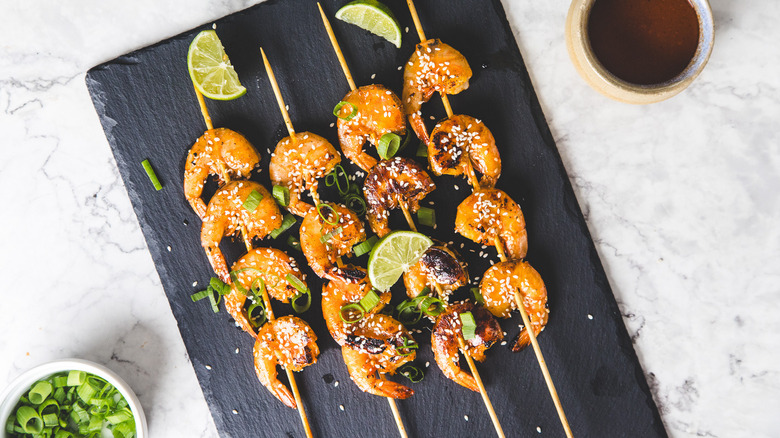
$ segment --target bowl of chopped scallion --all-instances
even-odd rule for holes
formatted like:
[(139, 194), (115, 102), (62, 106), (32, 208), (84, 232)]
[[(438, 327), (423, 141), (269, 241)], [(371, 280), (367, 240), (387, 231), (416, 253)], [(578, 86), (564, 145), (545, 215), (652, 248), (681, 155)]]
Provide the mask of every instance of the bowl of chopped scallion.
[(0, 438), (25, 438), (29, 437), (70, 438), (84, 437), (93, 438), (144, 438), (148, 436), (146, 420), (139, 401), (128, 384), (112, 371), (102, 365), (81, 359), (63, 359), (43, 364), (24, 373), (14, 380), (0, 395), (0, 420), (2, 424)]

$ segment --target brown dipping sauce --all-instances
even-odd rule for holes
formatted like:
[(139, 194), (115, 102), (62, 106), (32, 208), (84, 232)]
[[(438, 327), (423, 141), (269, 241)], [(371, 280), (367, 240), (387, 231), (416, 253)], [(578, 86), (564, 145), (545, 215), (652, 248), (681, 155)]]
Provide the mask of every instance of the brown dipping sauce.
[(697, 15), (688, 0), (595, 0), (588, 19), (588, 31), (591, 47), (597, 59), (606, 69), (619, 78), (627, 82), (640, 85), (658, 84), (672, 79), (685, 69), (695, 54), (699, 38), (699, 25)]

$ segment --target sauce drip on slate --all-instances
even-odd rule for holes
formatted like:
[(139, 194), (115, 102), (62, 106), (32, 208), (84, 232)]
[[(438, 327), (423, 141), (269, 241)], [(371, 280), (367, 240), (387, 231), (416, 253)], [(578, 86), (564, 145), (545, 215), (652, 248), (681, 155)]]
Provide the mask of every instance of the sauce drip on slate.
[(599, 61), (607, 70), (624, 81), (641, 85), (657, 84), (671, 79), (683, 71), (687, 66), (695, 54), (699, 37), (699, 26), (696, 13), (687, 0), (595, 0), (591, 10), (588, 23), (588, 33), (592, 50)]

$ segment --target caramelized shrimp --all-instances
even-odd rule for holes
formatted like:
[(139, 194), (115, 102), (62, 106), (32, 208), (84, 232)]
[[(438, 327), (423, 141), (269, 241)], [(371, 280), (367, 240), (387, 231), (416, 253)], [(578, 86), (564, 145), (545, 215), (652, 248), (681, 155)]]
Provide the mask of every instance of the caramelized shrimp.
[(259, 165), (260, 156), (246, 138), (234, 131), (224, 128), (207, 130), (196, 142), (190, 150), (185, 164), (184, 181), (184, 194), (193, 209), (202, 220), (206, 214), (207, 205), (201, 198), (204, 185), (209, 175), (216, 175), (221, 185), (226, 184), (224, 177), (241, 179), (249, 176), (253, 169)]
[(317, 191), (318, 179), (330, 173), (341, 160), (340, 154), (325, 138), (309, 132), (295, 133), (295, 139), (288, 136), (281, 140), (277, 145), (271, 157), (269, 168), (269, 173), (272, 184), (287, 187), (290, 193), (290, 201), (287, 209), (294, 214), (303, 217), (314, 207), (302, 201), (300, 196), (304, 190), (308, 190), (315, 202), (318, 198)]
[[(327, 327), (333, 338), (340, 346), (349, 345), (365, 352), (377, 352), (377, 346), (373, 346), (369, 343), (361, 342), (359, 336), (362, 326), (372, 320), (374, 315), (384, 308), (390, 301), (392, 294), (388, 291), (378, 293), (380, 301), (375, 306), (364, 313), (362, 319), (354, 323), (345, 322), (341, 314), (341, 308), (347, 304), (358, 303), (373, 289), (365, 269), (351, 265), (341, 268), (342, 278), (337, 278), (324, 285), (322, 289), (322, 311)], [(365, 348), (360, 347), (365, 344)]]
[(394, 374), (397, 369), (404, 364), (413, 360), (416, 356), (415, 349), (404, 348), (404, 345), (415, 344), (411, 335), (399, 322), (384, 314), (373, 314), (368, 322), (361, 327), (360, 336), (370, 345), (376, 344), (381, 346), (375, 353), (367, 352), (365, 346), (356, 346), (346, 345), (342, 347), (342, 354), (350, 375), (355, 384), (363, 391), (380, 396), (401, 399), (409, 398), (414, 392), (411, 388), (385, 379), (384, 374)]
[(289, 302), (299, 291), (287, 279), (287, 275), (292, 275), (305, 284), (305, 276), (298, 267), (295, 259), (280, 250), (272, 248), (257, 248), (248, 252), (235, 263), (232, 268), (236, 280), (231, 287), (231, 292), (225, 296), (225, 306), (227, 310), (241, 328), (256, 337), (255, 329), (250, 323), (245, 311), (244, 306), (247, 299), (246, 293), (261, 280), (270, 297), (285, 303)]
[(421, 166), (414, 161), (407, 158), (396, 157), (389, 160), (381, 161), (370, 171), (365, 180), (363, 191), (367, 206), (367, 217), (372, 230), (382, 238), (391, 231), (388, 222), (389, 210), (396, 208), (403, 207), (412, 212), (416, 212), (419, 208), (419, 201), (436, 188), (434, 182)]
[(495, 343), (503, 338), (503, 333), (497, 321), (490, 312), (469, 302), (459, 302), (451, 305), (438, 317), (433, 329), (432, 338), (432, 347), (437, 364), (446, 377), (467, 388), (478, 393), (479, 389), (473, 375), (460, 368), (459, 347), (459, 342), (458, 338), (463, 339), (460, 313), (471, 311), (476, 324), (475, 337), (465, 342), (467, 353), (474, 359), (481, 362), (485, 360), (485, 351)]
[(293, 396), (289, 389), (277, 379), (277, 364), (292, 371), (300, 371), (307, 366), (316, 363), (319, 349), (316, 343), (317, 337), (309, 325), (301, 319), (293, 316), (284, 316), (267, 323), (260, 328), (254, 347), (254, 363), (257, 376), (260, 381), (268, 390), (288, 407), (295, 409), (297, 405)]
[(425, 287), (432, 291), (436, 290), (436, 285), (440, 286), (443, 295), (438, 297), (446, 302), (451, 292), (469, 283), (469, 277), (466, 265), (455, 252), (443, 245), (434, 245), (427, 250), (414, 265), (409, 268), (404, 274), (404, 282), (409, 298), (416, 298)]
[[(485, 307), (494, 315), (501, 318), (509, 318), (512, 310), (518, 310), (515, 298), (515, 290), (519, 289), (523, 298), (523, 304), (533, 326), (534, 334), (538, 335), (547, 323), (549, 312), (547, 305), (547, 292), (543, 280), (537, 271), (526, 262), (517, 260), (497, 263), (486, 271), (480, 283), (480, 291), (485, 303)], [(512, 347), (512, 351), (519, 351), (530, 343), (530, 337), (525, 326), (520, 332)]]
[[(342, 107), (340, 116), (337, 122), (339, 139), (342, 150), (345, 156), (367, 172), (376, 164), (377, 160), (363, 150), (364, 145), (367, 141), (376, 146), (383, 135), (390, 133), (404, 135), (406, 131), (406, 125), (400, 100), (393, 92), (381, 85), (367, 85), (351, 91), (341, 100), (350, 104)], [(353, 118), (347, 120), (350, 112), (354, 112)]]
[(300, 228), (300, 242), (301, 248), (312, 270), (321, 278), (336, 279), (341, 277), (340, 269), (335, 266), (338, 258), (350, 253), (354, 245), (365, 240), (366, 236), (364, 225), (357, 215), (342, 205), (331, 203), (321, 204), (319, 208), (311, 208), (304, 218)]
[(501, 159), (495, 143), (495, 139), (489, 129), (479, 120), (466, 115), (455, 115), (438, 123), (431, 133), (428, 145), (428, 155), (431, 168), (436, 175), (461, 175), (468, 172), (469, 160), (473, 168), (483, 176), (479, 184), (484, 187), (493, 187), (501, 173)]
[(519, 259), (525, 257), (527, 250), (527, 236), (524, 217), (520, 208), (506, 193), (497, 189), (489, 188), (475, 191), (458, 206), (455, 222), (455, 231), (467, 238), (483, 245), (495, 245), (494, 239), (497, 237), (505, 249), (507, 256), (511, 259)]
[[(282, 224), (282, 215), (274, 199), (265, 187), (257, 182), (237, 180), (228, 184), (216, 192), (209, 203), (203, 222), (201, 232), (201, 243), (215, 272), (223, 282), (230, 283), (229, 271), (223, 255), (218, 245), (223, 237), (234, 235), (240, 231), (246, 233), (244, 238), (251, 242), (254, 238), (263, 238)], [(244, 203), (251, 194), (256, 191), (262, 198), (255, 209), (251, 211), (244, 207)]]
[(422, 104), (428, 101), (435, 92), (439, 92), (443, 94), (456, 94), (468, 88), (472, 72), (465, 57), (458, 51), (437, 39), (431, 39), (417, 44), (415, 51), (405, 66), (403, 79), (404, 83), (402, 99), (405, 113), (415, 133), (425, 144), (429, 144), (429, 137), (420, 111)]

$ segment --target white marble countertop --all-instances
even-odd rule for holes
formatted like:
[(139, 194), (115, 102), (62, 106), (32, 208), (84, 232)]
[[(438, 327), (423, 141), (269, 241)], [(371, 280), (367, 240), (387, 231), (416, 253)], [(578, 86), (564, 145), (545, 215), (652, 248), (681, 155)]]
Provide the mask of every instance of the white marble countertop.
[[(589, 88), (570, 64), (563, 38), (568, 1), (503, 1), (530, 74), (669, 434), (674, 437), (771, 437), (780, 433), (780, 243), (780, 2), (712, 0), (717, 36), (709, 65), (688, 90), (666, 102), (647, 106), (631, 106), (610, 101)], [(94, 360), (113, 368), (135, 388), (147, 412), (152, 437), (211, 437), (217, 434), (84, 82), (87, 68), (249, 6), (253, 1), (57, 0), (3, 1), (0, 34), (0, 270), (3, 287), (0, 314), (0, 389), (23, 371), (47, 360), (73, 356)]]

